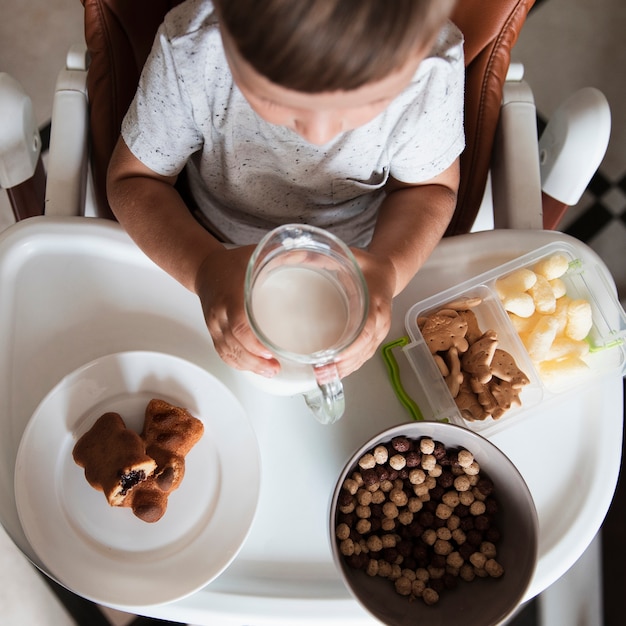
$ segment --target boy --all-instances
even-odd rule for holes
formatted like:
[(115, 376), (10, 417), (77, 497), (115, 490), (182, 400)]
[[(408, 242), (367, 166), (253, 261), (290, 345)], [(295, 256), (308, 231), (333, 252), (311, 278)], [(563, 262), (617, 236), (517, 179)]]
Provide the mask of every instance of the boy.
[[(464, 71), (461, 34), (448, 20), (454, 0), (216, 0), (188, 0), (169, 13), (159, 31), (110, 164), (107, 193), (114, 214), (138, 245), (161, 267), (199, 296), (209, 332), (222, 359), (232, 366), (272, 377), (280, 366), (251, 333), (243, 307), (243, 277), (254, 245), (265, 232), (283, 223), (304, 222), (330, 230), (350, 245), (364, 273), (370, 293), (370, 311), (363, 334), (342, 356), (338, 366), (341, 377), (353, 372), (371, 357), (389, 330), (392, 300), (420, 268), (442, 236), (454, 210), (458, 185), (458, 157), (464, 146), (462, 123)], [(191, 211), (173, 186), (184, 166), (194, 206)], [(227, 249), (222, 242), (238, 244)]]

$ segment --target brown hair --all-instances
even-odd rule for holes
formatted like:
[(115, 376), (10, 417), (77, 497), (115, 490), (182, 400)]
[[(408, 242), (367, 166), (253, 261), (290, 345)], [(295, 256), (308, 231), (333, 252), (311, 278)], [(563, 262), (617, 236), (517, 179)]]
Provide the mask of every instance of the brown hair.
[(273, 83), (292, 90), (311, 93), (354, 89), (382, 79), (402, 66), (409, 57), (431, 41), (450, 13), (457, 0), (213, 0), (221, 22), (234, 42), (240, 54), (255, 70)]

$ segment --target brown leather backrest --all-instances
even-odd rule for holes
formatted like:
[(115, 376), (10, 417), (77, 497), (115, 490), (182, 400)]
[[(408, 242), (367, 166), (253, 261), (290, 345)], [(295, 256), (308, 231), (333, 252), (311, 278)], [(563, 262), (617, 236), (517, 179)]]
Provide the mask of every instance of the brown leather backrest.
[[(511, 49), (535, 0), (459, 0), (452, 18), (464, 34), (467, 72), (465, 118), (466, 148), (461, 157), (461, 181), (457, 208), (446, 234), (466, 233), (474, 222), (485, 188), (502, 96), (502, 87), (509, 65)], [(142, 67), (149, 52), (157, 29), (166, 12), (183, 0), (81, 0), (85, 9), (85, 37), (91, 59), (88, 80), (90, 111), (92, 166), (98, 214), (111, 217), (105, 193), (106, 170), (126, 110), (134, 94)]]
[(158, 27), (167, 12), (183, 0), (81, 0), (85, 11), (85, 38), (90, 58), (87, 86), (90, 110), (91, 161), (97, 214), (103, 217), (113, 217), (106, 199), (105, 185), (107, 168), (114, 147), (119, 135), (122, 120), (136, 90), (141, 71), (149, 53)]
[(510, 61), (511, 50), (517, 40), (518, 35), (535, 0), (459, 0), (452, 18), (465, 36), (466, 87), (465, 100), (465, 121), (466, 147), (461, 157), (461, 179), (456, 211), (447, 230), (446, 235), (460, 234), (469, 231), (476, 217), (485, 189), (502, 98), (503, 87)]

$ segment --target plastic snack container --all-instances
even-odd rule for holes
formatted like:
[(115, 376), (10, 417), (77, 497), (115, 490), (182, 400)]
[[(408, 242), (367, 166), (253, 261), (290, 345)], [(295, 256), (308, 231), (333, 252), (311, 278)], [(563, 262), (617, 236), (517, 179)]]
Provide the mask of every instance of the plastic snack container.
[[(446, 420), (484, 434), (491, 434), (513, 423), (541, 402), (582, 384), (589, 384), (594, 378), (615, 370), (626, 372), (626, 314), (598, 267), (586, 264), (578, 258), (575, 248), (563, 241), (547, 245), (413, 305), (406, 313), (405, 324), (408, 334), (408, 342), (402, 349), (417, 380), (411, 380), (411, 397), (428, 420)], [(514, 406), (496, 420), (489, 418), (483, 421), (468, 421), (463, 418), (418, 327), (418, 318), (438, 311), (454, 300), (477, 296), (481, 299), (481, 303), (472, 308), (482, 332), (492, 329), (498, 333), (498, 347), (510, 353), (514, 358), (518, 367), (528, 376), (530, 383), (522, 388), (520, 395), (521, 406)], [(495, 287), (496, 281), (521, 268), (533, 268), (539, 261), (556, 254), (564, 255), (569, 261), (569, 268), (561, 278), (565, 285), (567, 296), (573, 299), (584, 299), (591, 303), (593, 326), (585, 340), (589, 345), (589, 353), (583, 358), (588, 366), (580, 375), (566, 377), (557, 384), (543, 380), (501, 302)], [(400, 394), (407, 394), (403, 389), (395, 389)]]

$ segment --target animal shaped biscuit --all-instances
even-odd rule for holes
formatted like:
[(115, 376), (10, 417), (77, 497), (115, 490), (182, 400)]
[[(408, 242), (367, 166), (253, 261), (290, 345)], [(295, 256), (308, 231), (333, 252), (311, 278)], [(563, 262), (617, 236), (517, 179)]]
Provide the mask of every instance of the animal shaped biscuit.
[(111, 506), (124, 506), (128, 496), (136, 486), (144, 481), (153, 473), (157, 466), (157, 462), (146, 453), (145, 444), (138, 434), (127, 428), (121, 416), (117, 413), (109, 412), (101, 416), (95, 423), (90, 430), (81, 436), (73, 448), (73, 460), (85, 470), (85, 476), (90, 485), (103, 492)]
[(156, 399), (150, 401), (146, 409), (142, 436), (127, 428), (120, 414), (109, 412), (101, 416), (87, 433), (78, 440), (73, 449), (74, 462), (85, 469), (85, 476), (90, 485), (104, 493), (110, 505), (131, 508), (135, 516), (149, 523), (157, 522), (166, 512), (169, 494), (181, 484), (185, 471), (185, 456), (201, 437), (204, 430), (203, 423), (183, 408), (174, 406), (162, 400)]
[(157, 464), (155, 479), (159, 487), (164, 491), (168, 493), (177, 488), (182, 480), (185, 470), (185, 457), (203, 434), (204, 428), (202, 421), (191, 415), (187, 409), (174, 406), (163, 400), (153, 399), (149, 403), (146, 408), (142, 438), (145, 442), (147, 454), (155, 460)]

